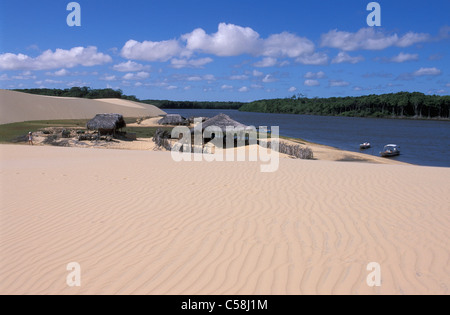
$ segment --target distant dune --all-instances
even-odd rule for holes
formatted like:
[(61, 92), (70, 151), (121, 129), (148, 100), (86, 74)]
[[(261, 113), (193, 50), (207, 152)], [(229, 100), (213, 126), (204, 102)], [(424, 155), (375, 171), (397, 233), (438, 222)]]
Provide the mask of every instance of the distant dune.
[(136, 117), (165, 115), (166, 113), (155, 106), (119, 99), (102, 99), (96, 100), (76, 98), (42, 96), (6, 90), (0, 90), (0, 124), (4, 124), (18, 122), (39, 120), (66, 119), (89, 119), (100, 113), (116, 113), (124, 115), (126, 117)]

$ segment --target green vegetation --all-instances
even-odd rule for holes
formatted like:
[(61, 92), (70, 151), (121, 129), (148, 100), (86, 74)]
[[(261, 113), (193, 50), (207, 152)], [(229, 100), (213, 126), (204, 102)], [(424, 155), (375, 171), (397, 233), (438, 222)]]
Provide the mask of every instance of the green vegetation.
[(66, 97), (86, 98), (91, 99), (114, 98), (124, 99), (139, 102), (139, 100), (134, 96), (130, 96), (124, 95), (121, 90), (105, 89), (92, 89), (88, 87), (73, 87), (69, 89), (31, 89), (15, 89), (14, 91), (27, 93), (32, 94), (49, 96)]
[[(80, 127), (84, 128), (89, 120), (79, 119), (73, 120), (61, 120), (39, 121), (35, 121), (23, 122), (0, 125), (0, 143), (14, 143), (19, 139), (26, 136), (30, 131), (34, 133), (39, 130), (50, 127), (60, 127), (73, 128)], [(124, 131), (130, 133), (136, 133), (138, 138), (153, 138), (158, 128), (159, 129), (171, 131), (173, 128), (149, 127), (127, 127), (122, 129)], [(127, 124), (134, 123), (136, 122), (136, 118), (126, 118), (125, 120)], [(78, 133), (81, 134), (82, 130)]]
[(240, 108), (245, 103), (239, 102), (209, 102), (187, 101), (180, 101), (158, 100), (144, 100), (140, 102), (148, 104), (154, 105), (162, 109), (229, 109), (236, 110)]
[(166, 131), (171, 132), (173, 128), (151, 127), (127, 127), (122, 129), (122, 131), (129, 133), (136, 133), (137, 138), (153, 138), (155, 135), (157, 130), (160, 129)]
[(315, 115), (334, 116), (369, 117), (388, 117), (401, 118), (405, 117), (446, 119), (450, 119), (450, 96), (424, 95), (426, 94), (416, 92), (412, 93), (404, 92), (394, 94), (372, 95), (358, 97), (322, 98), (309, 99), (301, 95), (283, 99), (261, 100), (245, 104), (238, 110), (249, 112), (278, 113)]
[(82, 127), (86, 126), (87, 120), (53, 120), (51, 121), (39, 121), (23, 122), (8, 124), (0, 125), (0, 143), (11, 143), (15, 141), (15, 140), (28, 134), (28, 132), (35, 132), (41, 129), (51, 127)]

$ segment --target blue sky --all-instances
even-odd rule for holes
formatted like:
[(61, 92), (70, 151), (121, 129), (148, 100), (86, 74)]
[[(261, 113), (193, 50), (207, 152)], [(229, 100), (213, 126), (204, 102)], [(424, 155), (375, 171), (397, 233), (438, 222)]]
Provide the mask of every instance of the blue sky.
[(0, 88), (66, 88), (74, 86), (121, 89), (127, 94), (143, 99), (250, 101), (260, 99), (287, 97), (300, 93), (310, 97), (323, 97), (376, 94), (404, 91), (418, 91), (428, 94), (448, 95), (450, 91), (449, 55), (450, 39), (450, 1), (378, 1), (381, 7), (381, 27), (369, 27), (366, 22), (368, 1), (357, 0), (287, 1), (214, 0), (116, 1), (84, 0), (77, 1), (81, 7), (81, 27), (69, 27), (66, 22), (68, 1), (57, 0), (23, 1), (0, 2)]

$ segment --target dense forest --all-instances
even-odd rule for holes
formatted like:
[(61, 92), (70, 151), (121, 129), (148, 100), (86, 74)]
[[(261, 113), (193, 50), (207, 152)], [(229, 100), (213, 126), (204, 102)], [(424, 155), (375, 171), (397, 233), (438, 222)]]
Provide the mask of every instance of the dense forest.
[(118, 98), (155, 105), (163, 109), (232, 109), (250, 112), (277, 113), (335, 116), (368, 117), (419, 118), (450, 119), (450, 96), (427, 95), (417, 92), (412, 93), (402, 92), (393, 94), (371, 95), (355, 97), (307, 98), (300, 94), (289, 98), (260, 100), (249, 103), (235, 102), (213, 102), (191, 101), (147, 100), (140, 100), (134, 96), (124, 95), (121, 90), (105, 89), (92, 89), (88, 87), (73, 87), (69, 89), (19, 89), (14, 91), (51, 96), (87, 98), (91, 99), (108, 98)]
[(69, 89), (48, 89), (44, 88), (40, 89), (16, 89), (15, 91), (47, 96), (68, 97), (87, 98), (91, 99), (112, 98), (119, 98), (153, 105), (165, 109), (169, 108), (173, 109), (238, 109), (245, 103), (237, 102), (208, 102), (186, 101), (153, 100), (140, 100), (134, 96), (123, 95), (122, 90), (104, 89), (92, 89), (88, 87), (73, 87)]
[(212, 102), (190, 101), (180, 101), (158, 100), (144, 100), (140, 102), (154, 105), (162, 109), (232, 109), (236, 110), (240, 108), (245, 103), (239, 102)]
[(276, 113), (303, 114), (314, 115), (339, 116), (364, 117), (395, 117), (434, 118), (449, 119), (450, 96), (424, 95), (426, 94), (416, 92), (412, 93), (406, 92), (402, 92), (394, 94), (372, 95), (356, 97), (308, 98), (301, 95), (290, 98), (280, 99), (261, 100), (245, 104), (238, 110), (242, 111), (253, 112)]
[(44, 88), (40, 89), (15, 89), (14, 91), (47, 96), (67, 97), (86, 98), (91, 99), (114, 98), (118, 98), (130, 100), (140, 102), (135, 96), (130, 96), (124, 95), (121, 90), (105, 89), (92, 89), (88, 87), (73, 87), (69, 89), (48, 89)]

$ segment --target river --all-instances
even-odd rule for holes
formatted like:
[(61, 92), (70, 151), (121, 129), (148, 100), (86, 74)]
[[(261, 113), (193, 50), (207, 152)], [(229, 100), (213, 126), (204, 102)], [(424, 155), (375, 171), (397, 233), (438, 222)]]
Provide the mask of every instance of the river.
[(279, 126), (281, 135), (289, 137), (300, 138), (312, 142), (326, 145), (349, 151), (360, 152), (359, 144), (367, 141), (372, 144), (372, 148), (361, 152), (367, 154), (379, 156), (379, 153), (386, 144), (396, 144), (400, 146), (401, 155), (393, 159), (409, 163), (426, 166), (450, 167), (450, 122), (446, 121), (415, 120), (397, 119), (354, 118), (344, 117), (319, 116), (259, 113), (240, 112), (236, 110), (164, 109), (169, 114), (180, 114), (184, 117), (200, 116), (205, 117), (212, 117), (220, 113), (224, 113), (243, 124), (256, 126)]

